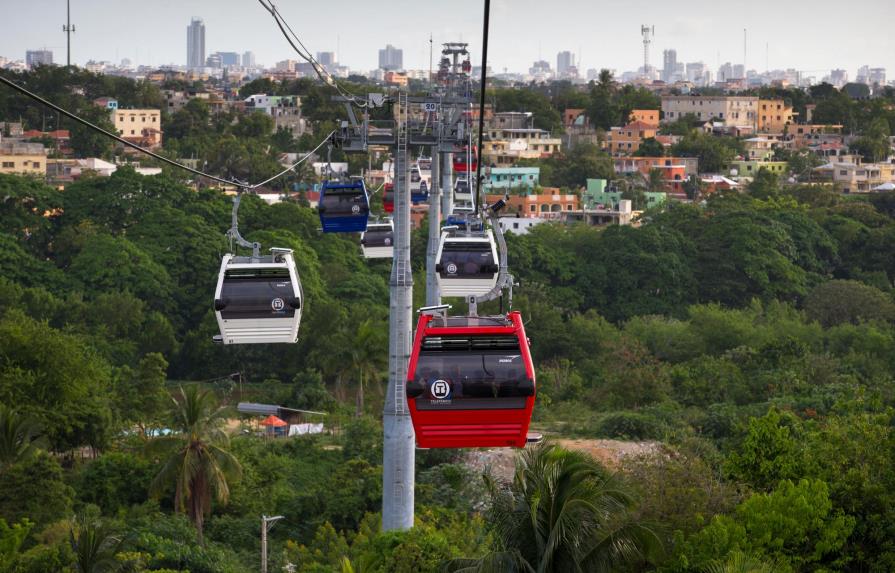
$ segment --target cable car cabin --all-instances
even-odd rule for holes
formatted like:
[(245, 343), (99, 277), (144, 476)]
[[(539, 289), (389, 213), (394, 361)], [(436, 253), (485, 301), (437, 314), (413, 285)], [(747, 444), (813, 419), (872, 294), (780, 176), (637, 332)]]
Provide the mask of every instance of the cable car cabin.
[(454, 201), (457, 203), (473, 203), (473, 194), (467, 179), (464, 177), (458, 177), (454, 185)]
[(214, 306), (220, 334), (215, 340), (224, 344), (296, 343), (303, 305), (303, 294), (291, 250), (272, 249), (272, 255), (260, 257), (254, 261), (249, 257), (228, 254), (223, 257), (214, 298)]
[(481, 296), (488, 292), (497, 284), (498, 272), (498, 260), (495, 243), (491, 230), (467, 235), (442, 233), (436, 260), (436, 276), (442, 296), (447, 297), (456, 297)]
[(422, 176), (419, 166), (415, 165), (410, 169), (410, 184), (411, 202), (417, 204), (428, 200), (428, 184)]
[(383, 208), (385, 212), (390, 213), (394, 212), (394, 185), (391, 183), (385, 183), (383, 190)]
[(424, 314), (420, 316), (408, 369), (406, 392), (418, 446), (424, 448), (507, 447), (522, 448), (525, 444), (535, 399), (535, 373), (520, 313), (511, 312), (505, 316), (469, 317), (443, 317)]
[(453, 170), (458, 173), (475, 172), (477, 169), (477, 146), (473, 146), (470, 159), (469, 165), (467, 166), (468, 147), (466, 147), (460, 152), (453, 155)]
[(370, 210), (369, 199), (364, 182), (360, 179), (349, 181), (327, 181), (323, 183), (321, 190), (318, 209), (323, 232), (327, 233), (340, 232), (363, 232), (366, 228)]
[(361, 236), (361, 248), (363, 256), (368, 259), (375, 258), (392, 258), (394, 250), (394, 228), (392, 220), (387, 222), (369, 223), (366, 230)]

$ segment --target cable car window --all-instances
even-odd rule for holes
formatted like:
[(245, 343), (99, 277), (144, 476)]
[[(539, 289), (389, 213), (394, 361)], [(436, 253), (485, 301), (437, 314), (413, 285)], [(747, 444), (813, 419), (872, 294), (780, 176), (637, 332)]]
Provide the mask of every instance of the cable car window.
[(364, 235), (364, 245), (367, 247), (387, 247), (392, 246), (393, 240), (393, 232), (389, 227), (381, 230), (377, 229), (371, 230), (368, 227), (368, 231)]
[(416, 398), (416, 407), (420, 410), (499, 409), (520, 409), (525, 407), (527, 398), (533, 394), (534, 386), (527, 374), (524, 359), (519, 349), (518, 337), (493, 335), (489, 336), (455, 336), (429, 337), (423, 340), (413, 380), (409, 389), (411, 394), (419, 392)]
[(458, 242), (446, 241), (442, 250), (441, 262), (441, 277), (466, 277), (482, 275), (493, 275), (497, 270), (490, 242)]
[(336, 189), (327, 189), (323, 197), (322, 205), (325, 209), (326, 216), (340, 216), (361, 215), (367, 213), (368, 209), (367, 202), (363, 193), (354, 188)]
[(411, 182), (414, 183), (419, 183), (421, 180), (421, 175), (419, 169), (412, 169), (411, 172)]
[(220, 299), (225, 306), (221, 310), (221, 315), (224, 320), (237, 319), (291, 318), (295, 315), (295, 306), (297, 301), (288, 271), (284, 269), (253, 269), (249, 270), (227, 270), (222, 287)]

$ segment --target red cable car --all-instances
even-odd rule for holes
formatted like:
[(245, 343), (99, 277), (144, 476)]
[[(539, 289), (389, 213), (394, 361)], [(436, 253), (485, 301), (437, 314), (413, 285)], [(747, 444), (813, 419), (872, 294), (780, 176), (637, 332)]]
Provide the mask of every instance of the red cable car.
[(459, 153), (455, 153), (453, 156), (453, 170), (457, 173), (475, 172), (477, 169), (477, 146), (472, 146), (471, 159), (468, 170), (467, 167), (467, 154), (468, 147), (464, 147), (463, 151)]
[(383, 198), (383, 208), (385, 212), (390, 213), (394, 212), (394, 185), (391, 183), (387, 183), (384, 185)]
[(521, 447), (525, 445), (535, 399), (535, 373), (520, 313), (513, 311), (504, 316), (449, 317), (427, 314), (420, 315), (409, 365), (406, 392), (418, 446), (422, 448)]

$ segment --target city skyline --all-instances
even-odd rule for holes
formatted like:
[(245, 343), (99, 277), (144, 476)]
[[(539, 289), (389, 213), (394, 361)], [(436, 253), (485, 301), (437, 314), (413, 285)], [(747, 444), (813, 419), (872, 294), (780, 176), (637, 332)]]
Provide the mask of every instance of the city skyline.
[[(835, 68), (845, 69), (853, 81), (860, 66), (895, 68), (895, 38), (886, 31), (886, 18), (873, 18), (858, 25), (848, 21), (836, 21), (836, 30), (827, 35), (822, 32), (829, 23), (828, 12), (817, 2), (774, 3), (758, 0), (747, 15), (735, 7), (719, 7), (706, 0), (690, 0), (674, 5), (653, 6), (644, 0), (610, 0), (597, 7), (564, 0), (551, 4), (549, 9), (530, 0), (495, 0), (492, 7), (489, 64), (494, 72), (524, 73), (537, 59), (555, 63), (558, 52), (571, 51), (582, 78), (588, 69), (637, 70), (643, 60), (640, 24), (657, 26), (650, 50), (651, 64), (660, 69), (664, 50), (676, 50), (678, 63), (704, 62), (711, 71), (726, 63), (743, 64), (743, 28), (749, 29), (748, 69), (796, 69), (821, 78)], [(257, 62), (269, 67), (284, 59), (297, 59), (267, 13), (253, 2), (197, 0), (184, 4), (166, 0), (152, 3), (152, 10), (136, 0), (122, 0), (115, 8), (141, 17), (141, 29), (153, 29), (153, 37), (164, 41), (135, 43), (129, 30), (100, 24), (107, 15), (103, 3), (72, 7), (72, 21), (79, 29), (72, 39), (72, 62), (82, 66), (89, 60), (119, 62), (126, 58), (143, 65), (187, 65), (183, 31), (193, 18), (203, 19), (206, 29), (205, 53), (253, 51)], [(367, 5), (353, 0), (341, 0), (316, 7), (313, 15), (286, 3), (278, 8), (312, 52), (335, 52), (339, 62), (353, 70), (372, 70), (378, 68), (378, 51), (389, 43), (402, 50), (405, 69), (426, 69), (429, 65), (429, 32), (433, 33), (436, 56), (441, 41), (469, 41), (474, 63), (478, 64), (482, 16), (480, 2), (461, 0), (453, 11), (436, 24), (415, 4), (405, 0), (392, 2), (393, 11), (363, 11)], [(0, 56), (15, 60), (24, 59), (26, 50), (51, 49), (57, 62), (65, 60), (64, 36), (44, 1), (39, 7), (28, 3), (10, 22), (20, 18), (30, 26), (15, 26), (0, 35)], [(328, 28), (313, 22), (345, 21), (345, 13), (364, 18), (365, 27)], [(884, 13), (887, 5), (880, 0), (866, 0), (851, 4), (851, 10)], [(64, 2), (56, 0), (60, 23), (64, 18)], [(518, 42), (519, 30), (524, 30), (527, 42)], [(771, 8), (778, 18), (766, 18)], [(582, 17), (567, 18), (571, 10)], [(238, 9), (239, 19), (230, 17)]]

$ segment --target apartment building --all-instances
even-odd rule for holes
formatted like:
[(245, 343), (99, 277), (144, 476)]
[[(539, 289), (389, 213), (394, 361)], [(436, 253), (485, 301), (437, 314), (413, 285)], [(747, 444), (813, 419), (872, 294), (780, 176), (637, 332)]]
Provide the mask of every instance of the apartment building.
[(751, 96), (662, 96), (663, 123), (673, 122), (689, 115), (707, 122), (711, 120), (722, 124), (725, 128), (750, 127), (754, 130), (758, 128), (759, 106), (759, 98)]
[(786, 104), (784, 100), (780, 99), (770, 100), (760, 99), (758, 103), (758, 131), (762, 133), (783, 133), (786, 127), (794, 122), (794, 116), (793, 107)]
[(111, 115), (115, 129), (121, 137), (135, 144), (151, 149), (161, 146), (162, 142), (162, 134), (160, 120), (160, 109), (123, 109), (119, 108), (113, 111)]
[(540, 167), (495, 167), (489, 169), (488, 179), (484, 183), (487, 190), (494, 189), (515, 189), (519, 188), (532, 189), (539, 186)]
[(554, 137), (547, 131), (535, 128), (491, 128), (486, 131), (487, 140), (483, 142), (483, 155), (487, 163), (499, 167), (511, 166), (521, 159), (537, 159), (551, 156), (561, 150), (562, 140)]
[(874, 189), (887, 183), (895, 183), (895, 164), (889, 163), (861, 163), (859, 158), (853, 162), (840, 162), (832, 163), (816, 168), (815, 172), (835, 183), (844, 193), (865, 193), (873, 191)]
[(609, 153), (614, 156), (624, 155), (625, 156), (630, 155), (638, 151), (643, 140), (647, 138), (655, 138), (658, 132), (658, 123), (654, 124), (638, 120), (621, 127), (613, 127), (607, 135), (606, 142), (606, 146)]
[(660, 114), (659, 110), (645, 109), (636, 109), (632, 110), (628, 120), (631, 124), (638, 121), (653, 125), (658, 126), (660, 122)]
[[(503, 212), (517, 217), (524, 218), (558, 219), (562, 212), (579, 210), (580, 206), (578, 196), (574, 194), (563, 194), (559, 188), (542, 188), (541, 193), (532, 193), (524, 195), (511, 195)], [(487, 195), (486, 200), (490, 204), (502, 199), (503, 195)]]
[(735, 160), (730, 162), (730, 169), (732, 174), (735, 170), (737, 177), (753, 177), (762, 169), (781, 176), (786, 174), (788, 169), (788, 163), (784, 161), (746, 160)]
[(284, 129), (291, 132), (295, 138), (305, 133), (306, 127), (306, 121), (302, 115), (300, 96), (275, 96), (263, 94), (255, 94), (243, 100), (244, 112), (249, 113), (258, 111), (270, 115), (274, 121), (273, 131)]
[(47, 167), (46, 148), (41, 144), (35, 143), (4, 142), (0, 144), (0, 174), (19, 174), (45, 176)]

